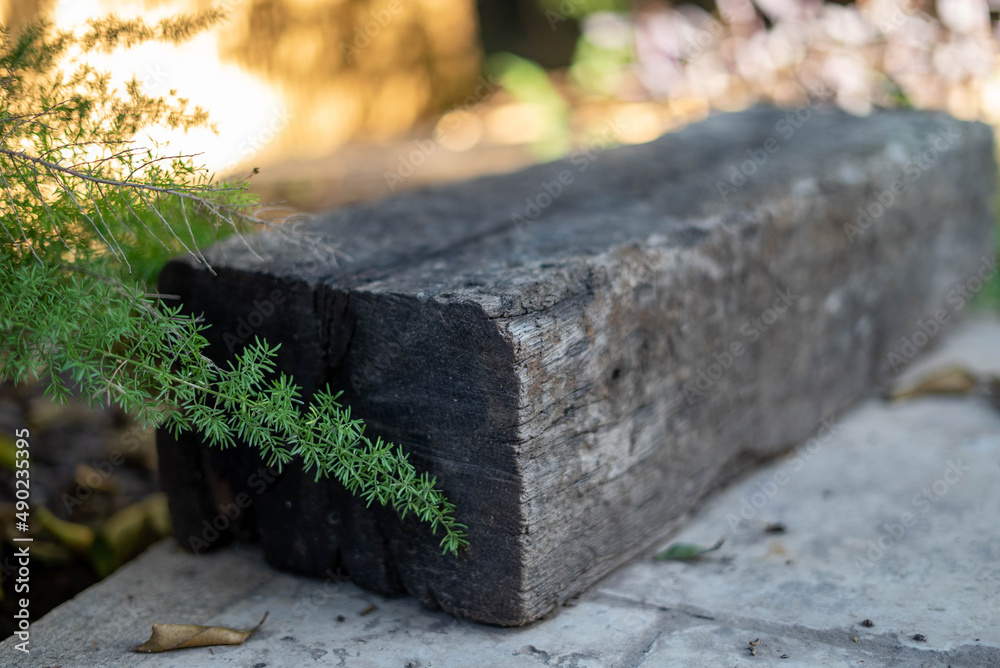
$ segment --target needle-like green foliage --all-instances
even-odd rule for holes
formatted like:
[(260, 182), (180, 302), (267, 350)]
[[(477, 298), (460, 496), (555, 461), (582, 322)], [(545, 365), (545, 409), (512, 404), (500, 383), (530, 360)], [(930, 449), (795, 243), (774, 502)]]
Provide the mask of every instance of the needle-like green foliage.
[(363, 423), (337, 402), (339, 394), (321, 390), (306, 404), (300, 397), (300, 387), (275, 369), (276, 347), (258, 339), (221, 365), (205, 357), (204, 323), (146, 290), (165, 257), (184, 251), (204, 262), (198, 248), (224, 234), (250, 231), (262, 223), (252, 215), (255, 200), (246, 193), (245, 183), (217, 184), (187, 156), (165, 156), (133, 146), (134, 135), (154, 123), (182, 129), (206, 123), (207, 114), (173, 95), (169, 99), (147, 97), (135, 79), (120, 89), (73, 54), (136, 44), (152, 39), (179, 41), (218, 22), (221, 14), (211, 11), (166, 19), (155, 26), (111, 17), (92, 21), (83, 35), (55, 31), (43, 22), (13, 33), (0, 26), (0, 242), (0, 378), (20, 383), (31, 377), (42, 378), (49, 396), (61, 401), (77, 391), (93, 406), (115, 404), (134, 415), (142, 425), (196, 431), (210, 444), (224, 448), (240, 443), (260, 449), (266, 461), (277, 468), (297, 460), (318, 478), (332, 476), (361, 498), (396, 508), (403, 516), (411, 512), (443, 533), (442, 548), (452, 554), (467, 543), (463, 525), (455, 521), (454, 508), (426, 473), (419, 475), (398, 446), (365, 436)]

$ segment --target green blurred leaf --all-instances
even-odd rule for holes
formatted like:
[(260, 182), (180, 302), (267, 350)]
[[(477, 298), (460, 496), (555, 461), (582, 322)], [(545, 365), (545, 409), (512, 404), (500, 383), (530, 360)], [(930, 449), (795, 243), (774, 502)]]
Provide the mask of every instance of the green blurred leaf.
[(141, 501), (121, 509), (105, 521), (92, 545), (88, 556), (94, 569), (101, 577), (105, 577), (135, 556), (158, 538), (153, 528), (149, 526), (147, 515), (147, 505)]
[(58, 518), (46, 506), (40, 506), (35, 509), (35, 515), (43, 529), (49, 532), (63, 544), (77, 552), (86, 553), (91, 547), (95, 538), (95, 533), (90, 527), (83, 525), (66, 521)]
[(531, 144), (532, 151), (541, 159), (546, 160), (556, 159), (566, 154), (570, 147), (569, 107), (566, 101), (555, 88), (547, 72), (541, 66), (534, 62), (509, 53), (499, 53), (490, 57), (487, 63), (487, 69), (500, 83), (503, 88), (518, 102), (535, 105), (543, 111), (543, 129), (540, 137)]
[(16, 455), (17, 449), (15, 441), (3, 434), (0, 434), (0, 467), (10, 470), (16, 470)]
[(629, 3), (625, 0), (575, 0), (571, 3), (564, 0), (539, 0), (539, 6), (543, 11), (550, 12), (559, 17), (575, 19), (580, 19), (597, 12), (623, 12), (628, 10)]
[(618, 92), (619, 80), (633, 65), (634, 57), (631, 45), (614, 48), (608, 48), (595, 43), (585, 35), (579, 38), (569, 72), (571, 80), (585, 93), (614, 97)]
[(164, 537), (172, 534), (172, 522), (169, 510), (167, 495), (164, 493), (156, 493), (145, 498), (142, 502), (146, 511), (146, 520), (157, 536)]
[(719, 549), (724, 544), (724, 538), (720, 538), (718, 542), (711, 547), (705, 548), (695, 544), (685, 543), (675, 543), (653, 557), (655, 561), (677, 560), (684, 561), (693, 559), (702, 555)]

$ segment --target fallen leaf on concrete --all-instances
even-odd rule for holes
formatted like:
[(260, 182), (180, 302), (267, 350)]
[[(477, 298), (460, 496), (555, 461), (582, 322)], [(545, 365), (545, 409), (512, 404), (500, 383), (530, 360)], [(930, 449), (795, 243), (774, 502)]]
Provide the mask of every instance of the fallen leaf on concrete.
[(676, 543), (670, 546), (665, 550), (655, 555), (653, 559), (657, 561), (674, 560), (689, 560), (700, 556), (706, 553), (719, 549), (724, 544), (724, 538), (720, 538), (718, 542), (711, 547), (705, 548), (698, 545), (685, 543)]
[(966, 369), (961, 367), (949, 367), (927, 374), (915, 383), (895, 388), (890, 395), (891, 400), (898, 400), (909, 399), (925, 395), (946, 394), (954, 394), (963, 395), (972, 393), (978, 387), (978, 379)]
[(253, 633), (262, 626), (268, 616), (266, 612), (260, 622), (254, 627), (247, 629), (234, 629), (225, 627), (177, 624), (153, 624), (151, 638), (133, 650), (136, 652), (147, 653), (155, 653), (180, 649), (221, 645), (240, 645)]

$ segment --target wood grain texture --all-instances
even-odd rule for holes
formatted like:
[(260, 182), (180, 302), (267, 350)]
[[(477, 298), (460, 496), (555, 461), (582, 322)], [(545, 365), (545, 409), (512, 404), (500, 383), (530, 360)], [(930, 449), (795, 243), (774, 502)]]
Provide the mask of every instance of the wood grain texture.
[[(643, 146), (624, 148), (340, 210), (248, 241), (226, 241), (208, 252), (217, 276), (182, 258), (169, 264), (161, 275), (160, 292), (180, 295), (187, 309), (206, 315), (215, 358), (254, 334), (281, 343), (280, 364), (310, 391), (330, 383), (367, 423), (370, 432), (403, 445), (418, 468), (433, 473), (469, 527), (470, 549), (446, 558), (425, 526), (353, 500), (334, 482), (317, 483), (293, 468), (271, 476), (247, 448), (207, 453), (189, 435), (179, 444), (160, 434), (160, 455), (181, 545), (205, 534), (205, 522), (222, 527), (210, 544), (225, 542), (242, 528), (257, 530), (270, 563), (309, 575), (343, 567), (357, 583), (384, 593), (407, 592), (463, 618), (515, 626), (538, 618), (662, 537), (710, 490), (759, 461), (771, 458), (814, 434), (821, 421), (875, 391), (890, 371), (888, 357), (930, 312), (949, 306), (947, 295), (994, 255), (990, 203), (996, 177), (990, 129), (925, 112), (885, 113), (862, 119), (835, 112), (815, 112), (789, 137), (780, 125), (787, 112), (761, 109), (718, 117)], [(950, 139), (852, 244), (844, 228), (909, 170), (939, 135)], [(776, 147), (741, 187), (721, 198), (718, 185), (766, 146)], [(229, 522), (218, 519), (242, 495), (254, 502)]]

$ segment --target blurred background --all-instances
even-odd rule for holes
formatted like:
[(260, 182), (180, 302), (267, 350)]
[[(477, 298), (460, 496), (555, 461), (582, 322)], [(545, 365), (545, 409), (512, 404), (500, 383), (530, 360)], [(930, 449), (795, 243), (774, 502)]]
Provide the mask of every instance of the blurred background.
[[(153, 22), (164, 16), (221, 7), (228, 15), (220, 25), (178, 46), (156, 42), (86, 58), (122, 85), (134, 76), (151, 96), (178, 94), (207, 110), (215, 126), (183, 132), (153, 127), (135, 139), (142, 144), (169, 142), (168, 152), (194, 153), (220, 178), (252, 176), (250, 187), (273, 205), (262, 214), (279, 218), (295, 211), (311, 212), (441, 182), (514, 169), (586, 149), (645, 142), (719, 112), (765, 103), (789, 107), (821, 103), (863, 116), (885, 106), (944, 110), (958, 118), (1000, 125), (1000, 0), (699, 0), (674, 4), (661, 0), (131, 0), (0, 0), (0, 22), (12, 30), (43, 17), (62, 28), (83, 31), (89, 18), (114, 13)], [(113, 408), (95, 413), (76, 403), (61, 407), (43, 398), (37, 384), (0, 387), (0, 424), (31, 427), (33, 486), (52, 510), (40, 514), (42, 538), (33, 545), (34, 618), (113, 571), (170, 530), (165, 498), (157, 492), (154, 439)], [(0, 437), (0, 537), (13, 534), (13, 444)], [(0, 638), (12, 632), (10, 542), (1, 540)], [(122, 462), (107, 470), (108, 453), (124, 453)]]
[(218, 130), (152, 134), (147, 140), (170, 141), (173, 149), (198, 154), (219, 175), (245, 175), (256, 166), (262, 170), (250, 183), (266, 199), (310, 211), (432, 183), (517, 168), (531, 162), (555, 159), (581, 146), (639, 143), (701, 119), (714, 111), (735, 111), (760, 102), (795, 107), (818, 96), (854, 114), (866, 115), (879, 107), (910, 107), (945, 110), (959, 118), (1000, 124), (1000, 71), (998, 57), (1000, 0), (699, 0), (675, 3), (660, 0), (278, 0), (3, 0), (3, 22), (11, 27), (44, 15), (61, 27), (81, 28), (89, 17), (111, 12), (153, 20), (166, 15), (222, 7), (228, 17), (219, 27), (180, 46), (153, 44), (89, 58), (122, 82), (134, 74), (151, 94), (175, 92), (208, 110)]

